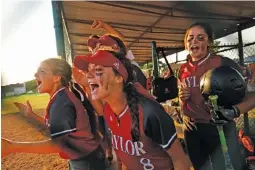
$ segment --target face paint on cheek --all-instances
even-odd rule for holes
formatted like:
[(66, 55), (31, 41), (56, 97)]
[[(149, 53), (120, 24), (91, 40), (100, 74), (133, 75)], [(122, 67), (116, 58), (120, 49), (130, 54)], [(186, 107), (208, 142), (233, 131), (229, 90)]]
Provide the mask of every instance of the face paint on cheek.
[(205, 46), (203, 44), (201, 47), (201, 51), (205, 51)]
[[(101, 85), (101, 86), (105, 88), (105, 90), (108, 90), (108, 84), (110, 83), (105, 82), (107, 83), (104, 82), (105, 78), (104, 74), (102, 73), (96, 73), (97, 78), (98, 78)], [(105, 87), (104, 85), (105, 83)]]
[(105, 90), (107, 90), (108, 92), (109, 86), (109, 82), (104, 83), (107, 84), (105, 86)]
[(203, 52), (207, 51), (207, 47), (208, 48), (206, 44), (202, 44), (201, 47), (201, 52)]

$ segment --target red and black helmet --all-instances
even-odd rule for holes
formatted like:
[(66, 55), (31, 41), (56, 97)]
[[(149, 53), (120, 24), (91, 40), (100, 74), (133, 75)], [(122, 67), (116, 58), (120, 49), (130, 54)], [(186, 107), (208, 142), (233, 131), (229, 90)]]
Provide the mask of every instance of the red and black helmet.
[(218, 104), (219, 106), (230, 107), (239, 103), (243, 100), (246, 94), (247, 85), (245, 81), (243, 76), (235, 69), (231, 67), (227, 66), (222, 66), (209, 70), (201, 77), (200, 82), (200, 90), (206, 101), (210, 95), (218, 95)]

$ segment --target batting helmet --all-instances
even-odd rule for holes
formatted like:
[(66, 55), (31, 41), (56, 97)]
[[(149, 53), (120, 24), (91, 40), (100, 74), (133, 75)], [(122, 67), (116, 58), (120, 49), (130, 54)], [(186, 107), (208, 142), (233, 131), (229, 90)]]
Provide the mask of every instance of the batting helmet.
[(200, 90), (206, 101), (210, 95), (218, 95), (218, 105), (220, 106), (229, 107), (237, 104), (241, 102), (244, 98), (246, 94), (246, 91), (247, 85), (242, 75), (235, 69), (231, 67), (227, 66), (222, 66), (209, 70), (201, 77), (200, 82)]

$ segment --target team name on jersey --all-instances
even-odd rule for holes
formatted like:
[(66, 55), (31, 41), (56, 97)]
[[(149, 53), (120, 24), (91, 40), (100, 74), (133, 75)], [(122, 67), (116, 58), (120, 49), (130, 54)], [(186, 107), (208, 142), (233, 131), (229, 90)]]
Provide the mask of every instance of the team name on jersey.
[(144, 145), (143, 143), (139, 141), (135, 142), (131, 141), (132, 140), (127, 140), (123, 139), (123, 137), (116, 135), (112, 133), (111, 137), (112, 139), (112, 145), (114, 149), (121, 151), (129, 155), (134, 156), (140, 156), (146, 153), (144, 149), (143, 150)]
[(188, 88), (189, 87), (190, 88), (195, 87), (199, 87), (199, 83), (198, 78), (197, 76), (188, 76), (190, 77), (185, 77), (184, 80)]

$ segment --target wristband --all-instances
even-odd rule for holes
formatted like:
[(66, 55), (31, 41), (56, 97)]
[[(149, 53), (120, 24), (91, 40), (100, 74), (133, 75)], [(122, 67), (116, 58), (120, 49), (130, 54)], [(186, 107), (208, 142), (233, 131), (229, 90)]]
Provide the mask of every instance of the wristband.
[(233, 106), (234, 112), (235, 112), (235, 116), (238, 117), (240, 116), (240, 111), (238, 107), (237, 106)]

